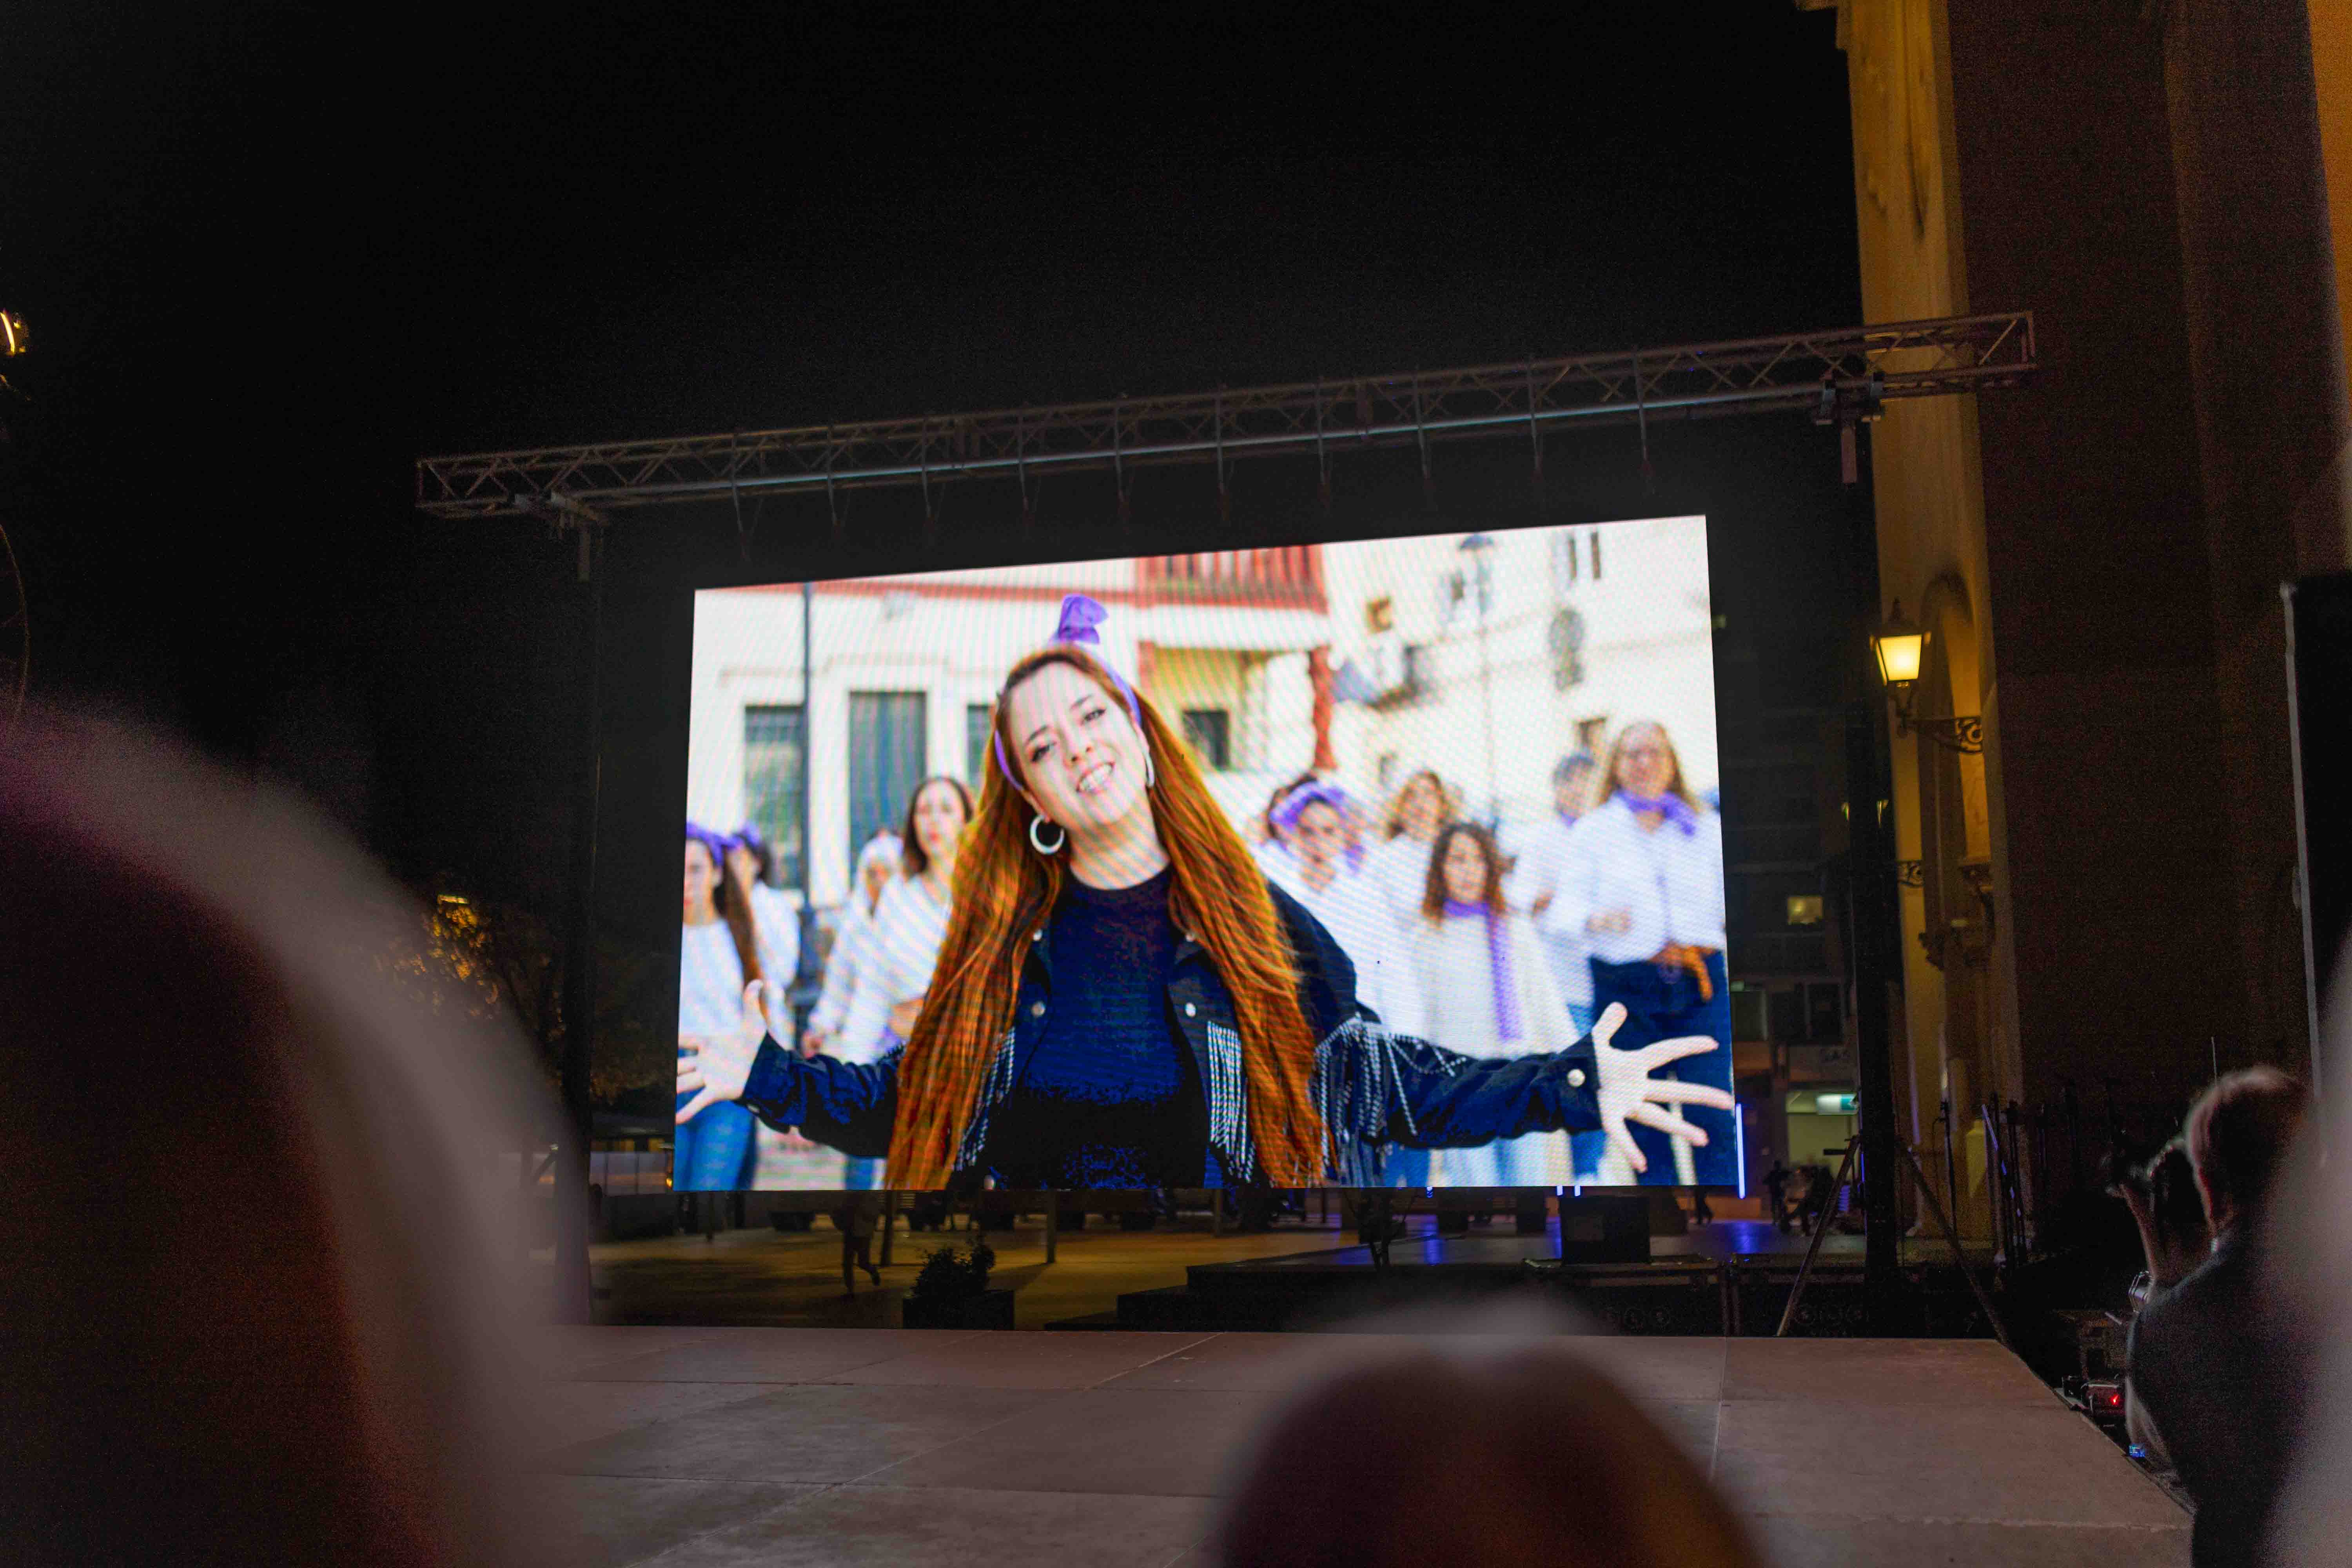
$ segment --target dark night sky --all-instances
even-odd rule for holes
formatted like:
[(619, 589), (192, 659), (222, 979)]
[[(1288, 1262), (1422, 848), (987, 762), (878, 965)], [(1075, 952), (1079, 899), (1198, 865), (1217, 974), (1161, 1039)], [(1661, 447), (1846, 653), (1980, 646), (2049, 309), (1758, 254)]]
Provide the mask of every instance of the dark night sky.
[[(570, 607), (562, 560), (527, 526), (421, 524), (404, 504), (416, 453), (1192, 389), (1814, 327), (1859, 319), (1845, 86), (1830, 18), (1771, 0), (1530, 7), (1294, 7), (1278, 18), (1171, 6), (1152, 18), (1026, 8), (565, 6), (527, 19), (435, 21), (355, 6), (77, 4), (19, 12), (0, 100), (0, 301), (32, 322), (0, 497), (33, 593), (37, 689), (121, 700), (233, 757), (265, 756), (327, 788), (404, 869), (499, 878), (509, 823), (562, 796)], [(1798, 422), (1719, 422), (1660, 444), (1661, 463), (1776, 492), (1780, 517), (1835, 511), (1834, 458), (1820, 434)], [(1845, 591), (1821, 530), (1756, 521), (1719, 542), (1765, 619), (1796, 620)], [(741, 570), (727, 520), (688, 517), (615, 554), (647, 576)], [(647, 734), (677, 651), (651, 637), (615, 654), (619, 731)], [(616, 784), (624, 811), (660, 813), (666, 763)], [(617, 605), (621, 629), (680, 625), (657, 599)], [(781, 578), (802, 562), (781, 519), (761, 563)]]

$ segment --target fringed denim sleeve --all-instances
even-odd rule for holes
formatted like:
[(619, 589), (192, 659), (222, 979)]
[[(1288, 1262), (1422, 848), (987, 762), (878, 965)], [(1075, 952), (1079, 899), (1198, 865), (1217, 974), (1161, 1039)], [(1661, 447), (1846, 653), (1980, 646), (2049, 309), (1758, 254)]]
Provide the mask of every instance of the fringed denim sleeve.
[(1470, 1147), (1532, 1131), (1590, 1131), (1599, 1125), (1593, 1042), (1587, 1037), (1567, 1051), (1492, 1058), (1466, 1057), (1414, 1037), (1395, 1034), (1360, 1009), (1328, 1035), (1318, 1047), (1313, 1088), (1331, 1141), (1328, 1154), (1334, 1180), (1344, 1185), (1379, 1184), (1379, 1169), (1389, 1147)]
[(887, 1157), (895, 1113), (896, 1080), (902, 1052), (894, 1048), (873, 1064), (853, 1064), (825, 1055), (804, 1058), (782, 1047), (772, 1037), (762, 1043), (740, 1101), (764, 1123), (779, 1129), (796, 1129), (808, 1138), (859, 1158)]

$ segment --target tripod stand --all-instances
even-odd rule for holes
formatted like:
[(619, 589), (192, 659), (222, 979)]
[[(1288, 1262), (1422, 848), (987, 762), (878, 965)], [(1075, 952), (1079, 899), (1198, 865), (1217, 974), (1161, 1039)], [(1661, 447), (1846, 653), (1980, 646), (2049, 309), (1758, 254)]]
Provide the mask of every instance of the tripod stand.
[[(1836, 1194), (1852, 1182), (1859, 1157), (1862, 1140), (1858, 1134), (1848, 1139), (1836, 1179), (1810, 1234), (1808, 1247), (1774, 1337), (1786, 1337), (1794, 1322), (1801, 1301), (1836, 1209)], [(1913, 1151), (1906, 1144), (1897, 1143), (1920, 1194), (1947, 1243), (1954, 1261), (1984, 1313), (1996, 1338), (2004, 1349), (2012, 1349), (1992, 1303), (1968, 1264), (1950, 1218), (1927, 1182)]]

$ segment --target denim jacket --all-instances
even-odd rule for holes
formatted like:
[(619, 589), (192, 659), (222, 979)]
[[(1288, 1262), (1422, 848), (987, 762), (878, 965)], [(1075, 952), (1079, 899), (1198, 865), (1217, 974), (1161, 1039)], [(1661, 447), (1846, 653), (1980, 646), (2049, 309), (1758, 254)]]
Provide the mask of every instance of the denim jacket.
[[(1300, 1003), (1317, 1046), (1311, 1089), (1328, 1131), (1325, 1180), (1341, 1185), (1378, 1185), (1391, 1148), (1467, 1147), (1536, 1131), (1591, 1131), (1599, 1125), (1594, 1045), (1589, 1035), (1563, 1052), (1475, 1058), (1389, 1030), (1356, 998), (1353, 965), (1322, 925), (1289, 894), (1269, 886), (1298, 973)], [(861, 1158), (887, 1155), (902, 1049), (866, 1065), (821, 1056), (803, 1059), (770, 1038), (762, 1043), (740, 1100), (761, 1119)], [(1182, 932), (1166, 984), (1167, 1017), (1191, 1052), (1209, 1110), (1209, 1141), (1219, 1166), (1234, 1184), (1262, 1184), (1247, 1119), (1242, 1046), (1231, 997), (1204, 949)], [(1055, 984), (1043, 927), (1035, 931), (1018, 986), (1014, 1018), (985, 1071), (954, 1163), (958, 1175), (987, 1173), (991, 1114), (1020, 1081), (1051, 1005)]]

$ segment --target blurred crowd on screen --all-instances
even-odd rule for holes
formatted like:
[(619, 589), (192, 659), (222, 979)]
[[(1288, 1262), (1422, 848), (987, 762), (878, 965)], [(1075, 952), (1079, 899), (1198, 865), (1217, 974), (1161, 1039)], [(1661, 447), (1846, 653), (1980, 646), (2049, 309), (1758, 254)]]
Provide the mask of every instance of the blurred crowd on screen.
[[(1305, 904), (1354, 963), (1360, 997), (1394, 1029), (1475, 1057), (1566, 1048), (1614, 1001), (1628, 1008), (1621, 1047), (1683, 1035), (1713, 1036), (1726, 1048), (1687, 1068), (1729, 1089), (1730, 1029), (1721, 822), (1716, 799), (1689, 786), (1672, 737), (1662, 724), (1635, 721), (1620, 728), (1601, 752), (1569, 751), (1550, 769), (1550, 812), (1539, 820), (1502, 825), (1469, 816), (1460, 791), (1437, 766), (1411, 767), (1384, 796), (1312, 771), (1286, 781), (1238, 826), (1271, 880)], [(793, 998), (803, 932), (764, 837), (750, 824), (727, 833), (689, 822), (686, 831), (679, 1033), (685, 1042), (724, 1032), (739, 1016), (745, 984), (759, 979), (774, 1037), (852, 1061), (871, 1062), (910, 1036), (949, 919), (957, 843), (975, 804), (962, 782), (942, 774), (920, 783), (898, 823), (859, 847), (854, 888), (812, 954), (810, 983)], [(1467, 1186), (1734, 1183), (1732, 1113), (1698, 1110), (1693, 1116), (1710, 1136), (1703, 1150), (1643, 1127), (1635, 1133), (1650, 1165), (1643, 1177), (1598, 1134), (1537, 1133), (1471, 1150), (1395, 1152), (1390, 1184)], [(877, 1165), (761, 1126), (740, 1106), (722, 1105), (679, 1130), (673, 1179), (678, 1190), (872, 1188)]]

